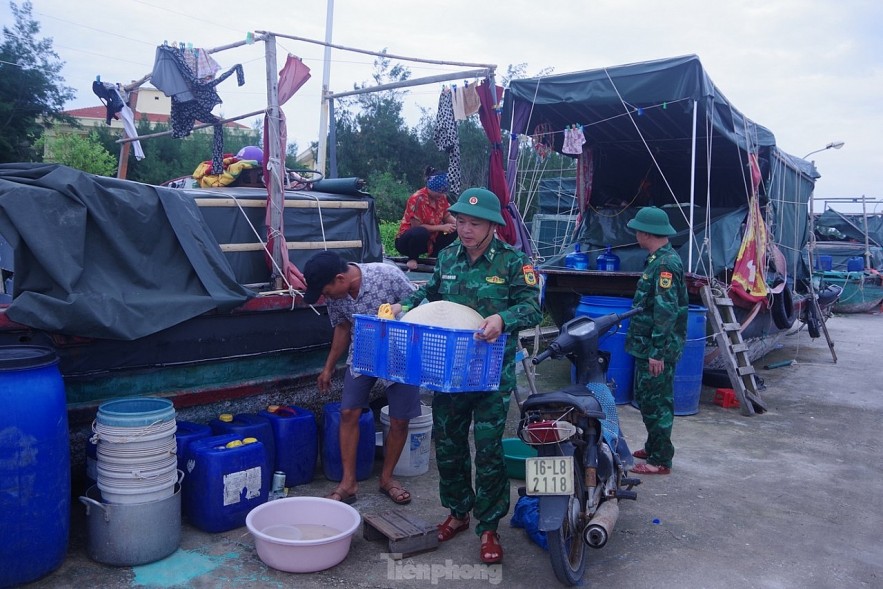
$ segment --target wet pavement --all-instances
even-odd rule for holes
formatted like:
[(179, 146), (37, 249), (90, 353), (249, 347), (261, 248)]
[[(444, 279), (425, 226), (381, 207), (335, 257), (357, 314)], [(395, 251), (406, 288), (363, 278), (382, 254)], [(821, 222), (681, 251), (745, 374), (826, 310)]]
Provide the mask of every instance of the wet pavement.
[[(839, 361), (835, 364), (824, 337), (812, 341), (804, 330), (784, 338), (782, 347), (755, 365), (767, 388), (761, 393), (770, 411), (750, 418), (712, 403), (714, 389), (702, 388), (698, 414), (676, 417), (673, 435), (676, 451), (672, 475), (660, 477), (645, 476), (636, 501), (622, 504), (617, 525), (605, 549), (590, 551), (584, 586), (615, 588), (674, 587), (732, 588), (883, 587), (883, 549), (880, 532), (883, 527), (883, 477), (879, 452), (883, 404), (879, 355), (883, 345), (883, 318), (878, 314), (834, 316), (827, 324)], [(139, 567), (110, 567), (93, 562), (86, 554), (85, 508), (75, 499), (72, 503), (72, 530), (67, 558), (54, 573), (24, 587), (31, 589), (101, 587), (211, 588), (322, 587), (358, 588), (401, 587), (557, 586), (547, 554), (505, 518), (500, 529), (505, 555), (503, 564), (489, 567), (478, 564), (478, 538), (472, 533), (462, 534), (433, 550), (398, 561), (389, 558), (385, 543), (366, 540), (358, 529), (346, 560), (329, 570), (307, 574), (284, 573), (267, 567), (257, 556), (252, 538), (244, 527), (211, 535), (184, 524), (180, 549), (166, 559)], [(356, 508), (362, 515), (394, 510), (436, 523), (446, 515), (437, 498), (437, 476), (432, 461), (427, 474), (401, 479), (413, 495), (412, 504), (398, 508), (377, 491), (377, 461), (373, 478), (361, 482)], [(641, 446), (644, 431), (638, 411), (629, 405), (620, 405), (620, 419), (632, 449)], [(290, 496), (323, 496), (335, 486), (319, 472), (312, 483), (292, 488)], [(540, 383), (565, 383), (570, 369), (563, 363), (540, 366)], [(792, 359), (792, 365), (768, 370), (762, 366)], [(516, 481), (512, 483), (512, 505), (517, 500)], [(509, 429), (514, 433), (514, 400)]]

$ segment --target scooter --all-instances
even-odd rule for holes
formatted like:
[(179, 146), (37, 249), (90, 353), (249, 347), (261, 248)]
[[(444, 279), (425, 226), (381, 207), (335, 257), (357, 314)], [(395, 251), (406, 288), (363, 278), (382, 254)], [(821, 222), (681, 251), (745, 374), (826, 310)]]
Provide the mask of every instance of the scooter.
[(552, 567), (559, 581), (570, 586), (580, 583), (585, 571), (587, 547), (599, 549), (606, 544), (618, 517), (620, 500), (638, 498), (632, 488), (640, 483), (640, 479), (627, 477), (627, 473), (634, 463), (620, 429), (614, 397), (605, 378), (611, 354), (598, 349), (599, 338), (624, 320), (643, 310), (635, 308), (623, 313), (615, 313), (594, 318), (579, 316), (565, 323), (556, 339), (531, 361), (536, 365), (549, 358), (556, 359), (567, 356), (575, 366), (577, 383), (557, 391), (537, 393), (526, 398), (521, 407), (518, 435), (520, 439), (537, 450), (537, 457), (526, 459), (526, 486), (519, 488), (519, 494), (538, 498), (538, 529), (546, 532)]

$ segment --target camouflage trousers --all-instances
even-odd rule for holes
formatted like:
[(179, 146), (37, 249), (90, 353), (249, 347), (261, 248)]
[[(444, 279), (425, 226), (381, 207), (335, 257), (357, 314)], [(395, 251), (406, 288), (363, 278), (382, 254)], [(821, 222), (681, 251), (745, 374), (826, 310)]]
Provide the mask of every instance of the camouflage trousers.
[[(502, 441), (511, 394), (495, 392), (475, 392), (471, 393), (435, 393), (433, 400), (433, 438), (435, 443), (437, 467), (439, 472), (439, 490), (441, 503), (456, 517), (463, 518), (471, 512), (479, 522), (476, 533), (497, 529), (499, 520), (507, 515), (510, 505), (510, 492), (502, 445)], [(472, 463), (469, 439), (469, 427), (474, 420), (473, 434), (475, 450), (475, 485), (472, 484)]]
[(671, 439), (674, 415), (673, 384), (675, 362), (666, 362), (663, 372), (657, 378), (649, 374), (649, 363), (647, 359), (635, 358), (634, 391), (635, 400), (640, 409), (643, 421), (647, 431), (647, 439), (644, 448), (648, 456), (647, 463), (671, 468), (674, 449)]

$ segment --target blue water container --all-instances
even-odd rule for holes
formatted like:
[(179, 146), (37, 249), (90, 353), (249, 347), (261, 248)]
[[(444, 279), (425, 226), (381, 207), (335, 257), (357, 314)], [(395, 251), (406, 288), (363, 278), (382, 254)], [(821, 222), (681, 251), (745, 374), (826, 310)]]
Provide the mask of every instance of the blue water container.
[(605, 253), (598, 255), (596, 262), (597, 270), (607, 272), (615, 272), (619, 271), (620, 264), (620, 260), (618, 256), (612, 253), (612, 246), (607, 244)]
[(688, 311), (688, 320), (686, 342), (681, 356), (675, 368), (674, 375), (674, 414), (678, 416), (692, 415), (698, 413), (700, 396), (702, 385), (702, 375), (704, 364), (707, 308), (697, 305), (690, 305)]
[[(176, 421), (177, 428), (175, 434), (177, 451), (178, 469), (186, 473), (186, 458), (188, 446), (194, 441), (201, 439), (207, 438), (213, 435), (212, 429), (209, 425), (196, 423), (188, 421), (178, 420)], [(188, 484), (186, 476), (182, 484)]]
[(576, 243), (574, 247), (574, 252), (570, 253), (565, 256), (565, 266), (568, 268), (580, 270), (587, 270), (589, 266), (589, 260), (588, 255), (582, 252), (580, 243)]
[(819, 255), (816, 262), (816, 269), (824, 271), (831, 271), (833, 266), (833, 261), (832, 256), (828, 255)]
[[(625, 351), (625, 340), (630, 320), (625, 318), (618, 330), (614, 328), (599, 339), (599, 349), (610, 352), (610, 363), (608, 369), (608, 380), (616, 383), (614, 397), (616, 404), (625, 404), (631, 402), (633, 395), (634, 358)], [(586, 316), (594, 318), (612, 313), (624, 313), (632, 308), (632, 299), (621, 297), (599, 296), (582, 296), (576, 311), (576, 316)]]
[(308, 483), (313, 480), (318, 458), (318, 428), (314, 413), (306, 409), (295, 406), (272, 406), (260, 413), (270, 421), (273, 429), (275, 441), (275, 461), (273, 470), (286, 472), (286, 488)]
[(223, 414), (209, 422), (213, 434), (218, 435), (229, 433), (237, 434), (240, 440), (249, 437), (256, 438), (264, 444), (266, 451), (268, 462), (266, 466), (268, 470), (272, 471), (275, 460), (275, 439), (272, 426), (267, 418), (261, 415), (241, 413), (235, 415)]
[(864, 269), (864, 259), (860, 256), (855, 257), (847, 259), (847, 272), (862, 272)]
[[(343, 475), (342, 471), (341, 454), (339, 439), (339, 432), (341, 413), (341, 404), (337, 402), (325, 404), (323, 409), (324, 419), (322, 453), (322, 464), (325, 477), (331, 481), (341, 481)], [(356, 476), (357, 480), (365, 480), (372, 475), (375, 452), (375, 426), (373, 413), (370, 407), (362, 410), (359, 422), (359, 440), (357, 448)]]
[(31, 582), (49, 573), (62, 564), (66, 553), (69, 539), (71, 483), (69, 435), (65, 390), (58, 366), (58, 359), (53, 349), (37, 346), (13, 345), (0, 347), (0, 433), (0, 509), (0, 528), (3, 532), (3, 540), (0, 544), (0, 587), (9, 587)]
[(185, 478), (187, 484), (182, 486), (182, 510), (193, 525), (204, 531), (213, 533), (226, 531), (243, 526), (248, 512), (255, 507), (267, 501), (272, 473), (266, 466), (267, 459), (265, 446), (259, 441), (232, 447), (226, 447), (229, 443), (243, 440), (238, 434), (225, 434), (196, 440), (188, 445)]

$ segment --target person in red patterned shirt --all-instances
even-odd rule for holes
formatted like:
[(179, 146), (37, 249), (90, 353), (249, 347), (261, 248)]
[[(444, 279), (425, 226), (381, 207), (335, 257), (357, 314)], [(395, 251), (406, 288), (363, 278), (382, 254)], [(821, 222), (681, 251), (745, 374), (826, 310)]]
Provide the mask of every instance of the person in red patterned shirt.
[(447, 198), (448, 186), (447, 173), (438, 171), (431, 167), (427, 167), (425, 172), (426, 186), (413, 194), (408, 199), (395, 241), (395, 248), (407, 258), (407, 267), (411, 270), (416, 269), (419, 257), (424, 254), (434, 254), (449, 245), (457, 238), (455, 220), (448, 211), (449, 203)]

